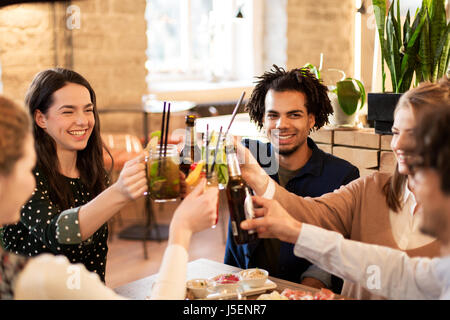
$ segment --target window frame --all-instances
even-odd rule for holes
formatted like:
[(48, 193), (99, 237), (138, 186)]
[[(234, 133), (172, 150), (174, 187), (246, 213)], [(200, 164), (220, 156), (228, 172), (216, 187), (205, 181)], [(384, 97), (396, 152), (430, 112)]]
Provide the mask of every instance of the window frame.
[[(236, 42), (237, 37), (235, 27), (231, 24), (230, 28), (233, 50), (228, 62), (232, 65), (230, 72), (222, 78), (216, 79), (212, 78), (193, 69), (194, 62), (193, 57), (193, 49), (192, 30), (190, 21), (191, 13), (191, 0), (183, 0), (180, 9), (181, 31), (180, 38), (181, 57), (182, 65), (187, 66), (185, 72), (152, 72), (149, 67), (150, 63), (150, 58), (147, 51), (146, 67), (147, 73), (146, 77), (148, 85), (155, 82), (188, 81), (197, 81), (201, 82), (208, 81), (235, 81), (240, 82), (250, 80), (257, 74), (261, 73), (263, 69), (263, 39), (264, 29), (263, 31), (264, 13), (263, 11), (264, 5), (262, 0), (230, 0), (230, 5), (233, 11), (237, 12), (237, 8), (245, 1), (245, 6), (251, 5), (250, 14), (246, 19), (251, 19), (252, 47), (253, 47), (252, 58), (253, 70), (252, 75), (246, 78), (236, 76), (236, 65), (235, 61), (238, 55)], [(148, 19), (146, 16), (147, 24), (146, 32), (151, 32)], [(224, 1), (222, 0), (213, 0), (213, 6), (216, 1)], [(146, 0), (148, 5), (151, 0)]]

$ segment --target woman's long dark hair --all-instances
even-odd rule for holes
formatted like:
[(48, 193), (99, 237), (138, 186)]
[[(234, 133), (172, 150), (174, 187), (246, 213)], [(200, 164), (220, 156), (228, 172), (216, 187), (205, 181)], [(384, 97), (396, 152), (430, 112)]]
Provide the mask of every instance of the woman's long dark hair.
[[(445, 76), (438, 83), (422, 82), (419, 86), (408, 91), (402, 95), (398, 103), (394, 112), (394, 116), (400, 108), (410, 108), (416, 120), (423, 114), (432, 110), (437, 109), (443, 105), (448, 105), (449, 97), (449, 79)], [(385, 194), (387, 203), (390, 209), (396, 212), (402, 209), (401, 202), (405, 183), (407, 182), (407, 176), (399, 173), (397, 165), (393, 174), (384, 186), (383, 190)]]
[(49, 135), (40, 127), (35, 122), (34, 117), (36, 110), (40, 110), (41, 113), (46, 114), (53, 101), (53, 93), (70, 83), (78, 84), (83, 86), (89, 91), (94, 113), (95, 124), (92, 132), (85, 149), (78, 151), (76, 165), (79, 172), (81, 180), (87, 187), (90, 193), (90, 199), (92, 199), (104, 190), (107, 186), (107, 173), (104, 167), (103, 152), (104, 145), (101, 138), (99, 117), (96, 105), (96, 96), (94, 91), (87, 80), (79, 74), (73, 71), (61, 68), (55, 68), (42, 71), (35, 76), (26, 94), (25, 103), (28, 108), (33, 120), (33, 131), (35, 139), (35, 145), (37, 156), (37, 165), (48, 182), (50, 187), (48, 191), (51, 201), (63, 210), (67, 209), (75, 205), (70, 187), (65, 177), (59, 173), (60, 168), (56, 150), (56, 144), (53, 138)]

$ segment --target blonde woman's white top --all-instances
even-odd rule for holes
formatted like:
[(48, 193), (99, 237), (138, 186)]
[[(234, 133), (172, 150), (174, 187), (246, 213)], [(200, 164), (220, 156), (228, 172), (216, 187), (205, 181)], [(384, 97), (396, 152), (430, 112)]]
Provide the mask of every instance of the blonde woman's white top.
[[(17, 280), (14, 292), (14, 298), (20, 300), (24, 299), (43, 300), (106, 300), (127, 299), (115, 293), (102, 282), (97, 274), (90, 272), (81, 264), (71, 264), (65, 256), (56, 256), (49, 254), (43, 254), (30, 260), (19, 276)], [(165, 251), (159, 274), (151, 292), (151, 299), (184, 299), (186, 289), (185, 284), (188, 254), (184, 247), (177, 245), (169, 245)]]

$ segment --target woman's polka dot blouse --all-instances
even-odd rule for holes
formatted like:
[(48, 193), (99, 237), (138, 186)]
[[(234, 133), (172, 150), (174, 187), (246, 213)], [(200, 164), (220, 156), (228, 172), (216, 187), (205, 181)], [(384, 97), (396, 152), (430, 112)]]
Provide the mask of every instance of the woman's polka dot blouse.
[(48, 184), (39, 171), (38, 167), (34, 170), (36, 181), (36, 187), (29, 201), (22, 207), (20, 222), (5, 227), (3, 237), (5, 248), (13, 253), (31, 256), (46, 252), (57, 255), (61, 254), (65, 256), (73, 263), (82, 263), (90, 271), (97, 273), (104, 283), (106, 266), (108, 229), (106, 223), (92, 235), (89, 239), (82, 241), (79, 227), (78, 214), (79, 207), (90, 201), (92, 197), (84, 184), (77, 178), (66, 178), (73, 194), (76, 207), (61, 211), (50, 199), (48, 193)]

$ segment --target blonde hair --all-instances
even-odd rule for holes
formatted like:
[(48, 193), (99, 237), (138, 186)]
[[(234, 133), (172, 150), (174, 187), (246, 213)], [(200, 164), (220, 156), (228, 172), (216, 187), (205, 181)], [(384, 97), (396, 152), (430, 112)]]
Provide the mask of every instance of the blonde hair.
[[(424, 114), (434, 109), (438, 109), (443, 106), (449, 107), (449, 93), (450, 89), (449, 84), (449, 79), (446, 76), (437, 83), (424, 82), (419, 84), (416, 88), (411, 89), (401, 96), (394, 112), (394, 116), (401, 108), (410, 108), (416, 120)], [(383, 190), (385, 194), (387, 203), (390, 209), (397, 212), (402, 208), (401, 202), (403, 187), (407, 180), (407, 176), (399, 173), (397, 165), (393, 174), (384, 186)]]
[(14, 166), (17, 161), (22, 158), (24, 151), (23, 145), (27, 134), (31, 134), (31, 122), (27, 111), (13, 102), (12, 100), (0, 95), (0, 175), (8, 176), (11, 173)]

